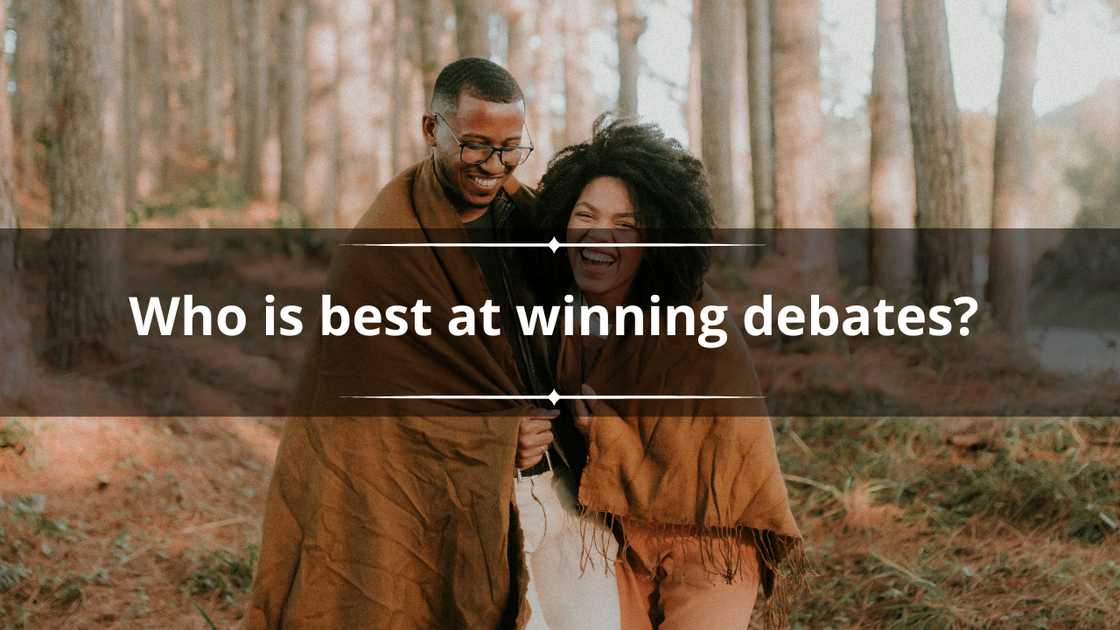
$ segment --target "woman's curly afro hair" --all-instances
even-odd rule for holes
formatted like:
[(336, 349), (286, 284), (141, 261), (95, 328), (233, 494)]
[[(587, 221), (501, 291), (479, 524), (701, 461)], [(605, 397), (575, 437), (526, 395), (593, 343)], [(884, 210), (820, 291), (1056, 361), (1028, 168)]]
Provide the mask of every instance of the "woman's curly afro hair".
[[(584, 188), (598, 177), (614, 177), (624, 181), (636, 210), (638, 227), (643, 242), (680, 242), (711, 243), (714, 215), (704, 166), (677, 141), (666, 137), (657, 125), (639, 124), (625, 119), (611, 120), (604, 114), (596, 120), (591, 141), (566, 147), (552, 159), (541, 181), (535, 212), (535, 227), (544, 230), (546, 239), (554, 237), (563, 243), (570, 214)], [(711, 257), (709, 247), (685, 248), (643, 248), (641, 264), (628, 301), (644, 305), (651, 294), (658, 294), (664, 304), (688, 304), (698, 297)], [(566, 256), (552, 256), (546, 275), (552, 278), (547, 293), (554, 298), (571, 289), (573, 280)]]

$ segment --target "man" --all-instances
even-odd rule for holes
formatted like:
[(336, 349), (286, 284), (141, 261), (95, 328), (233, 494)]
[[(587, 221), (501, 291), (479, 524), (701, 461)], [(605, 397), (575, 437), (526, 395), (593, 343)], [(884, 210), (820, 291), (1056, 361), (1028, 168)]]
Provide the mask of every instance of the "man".
[[(422, 132), (433, 154), (390, 181), (333, 257), (328, 284), (332, 302), (353, 313), (362, 305), (411, 304), (421, 299), (430, 309), (432, 335), (321, 337), (301, 380), (297, 414), (285, 428), (268, 497), (258, 571), (246, 623), (248, 628), (508, 628), (524, 626), (529, 614), (523, 602), (527, 582), (513, 500), (514, 470), (538, 465), (552, 441), (551, 422), (557, 413), (496, 398), (550, 392), (552, 379), (541, 340), (525, 338), (503, 325), (506, 335), (449, 337), (447, 330), (452, 307), (461, 303), (478, 309), (491, 300), (502, 307), (529, 301), (516, 269), (502, 249), (449, 247), (385, 248), (359, 246), (379, 239), (425, 243), (496, 239), (532, 199), (511, 174), (530, 152), (521, 90), (507, 71), (483, 59), (463, 59), (446, 66), (435, 82), (430, 112), (422, 118)], [(367, 398), (398, 395), (493, 396), (495, 400), (399, 401)]]

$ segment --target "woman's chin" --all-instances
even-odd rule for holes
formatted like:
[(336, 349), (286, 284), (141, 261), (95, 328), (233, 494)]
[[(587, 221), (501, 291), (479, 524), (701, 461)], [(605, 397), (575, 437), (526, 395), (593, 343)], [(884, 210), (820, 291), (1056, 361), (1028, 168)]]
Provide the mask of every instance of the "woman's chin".
[(610, 290), (610, 283), (597, 278), (580, 277), (578, 274), (575, 279), (575, 283), (580, 292), (585, 296), (591, 297), (601, 295)]

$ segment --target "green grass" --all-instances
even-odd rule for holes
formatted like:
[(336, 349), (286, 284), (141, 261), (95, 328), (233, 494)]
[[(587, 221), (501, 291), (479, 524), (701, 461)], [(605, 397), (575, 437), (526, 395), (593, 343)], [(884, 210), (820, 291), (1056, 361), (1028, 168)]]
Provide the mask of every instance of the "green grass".
[(223, 605), (227, 606), (233, 603), (237, 595), (248, 592), (251, 587), (258, 551), (256, 546), (248, 545), (235, 555), (225, 550), (212, 551), (197, 556), (194, 570), (187, 576), (180, 588), (191, 596), (209, 596), (216, 593)]

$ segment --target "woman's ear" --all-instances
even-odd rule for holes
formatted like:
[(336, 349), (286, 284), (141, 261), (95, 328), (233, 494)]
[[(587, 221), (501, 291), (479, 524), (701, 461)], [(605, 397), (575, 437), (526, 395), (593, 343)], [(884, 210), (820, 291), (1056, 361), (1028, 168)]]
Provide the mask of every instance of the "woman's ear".
[(427, 145), (434, 148), (437, 144), (436, 133), (437, 122), (435, 116), (430, 114), (426, 114), (422, 117), (421, 124), (421, 131)]

